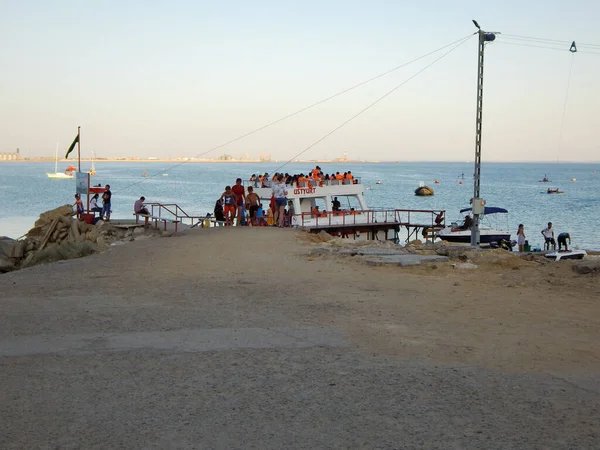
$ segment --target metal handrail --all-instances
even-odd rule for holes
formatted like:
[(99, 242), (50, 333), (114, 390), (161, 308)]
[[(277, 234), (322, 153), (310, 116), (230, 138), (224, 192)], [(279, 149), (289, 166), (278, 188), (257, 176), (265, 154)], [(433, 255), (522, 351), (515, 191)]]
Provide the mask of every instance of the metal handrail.
[[(324, 211), (315, 216), (314, 212), (306, 212), (295, 214), (296, 219), (296, 223), (300, 222), (300, 226), (305, 227), (308, 219), (314, 219), (314, 223), (310, 225), (318, 227), (320, 221), (322, 226), (327, 225), (331, 226), (332, 217), (342, 217), (342, 223), (337, 223), (333, 224), (338, 226), (357, 225), (356, 216), (362, 216), (366, 217), (366, 222), (358, 222), (359, 225), (370, 225), (376, 223), (397, 223), (408, 226), (414, 225), (436, 227), (442, 227), (445, 222), (445, 210), (421, 210), (399, 209), (388, 209), (386, 210), (374, 209), (369, 210), (341, 211), (342, 212), (330, 211)], [(431, 222), (426, 224), (420, 223), (411, 224), (411, 215), (420, 214), (427, 214), (431, 214)], [(434, 221), (435, 216), (443, 212), (444, 218), (440, 225), (436, 225)], [(402, 221), (402, 215), (405, 215), (406, 221)], [(351, 221), (346, 220), (348, 217), (352, 217)]]
[[(362, 177), (355, 177), (350, 180), (346, 179), (342, 180), (323, 180), (323, 181), (311, 179), (293, 184), (286, 184), (287, 188), (302, 187), (307, 187), (309, 182), (312, 187), (337, 186), (350, 186), (358, 184), (362, 184)], [(242, 181), (242, 185), (246, 188), (250, 186), (254, 188), (271, 188), (276, 181), (270, 179), (263, 183), (257, 180), (253, 181), (247, 180)]]

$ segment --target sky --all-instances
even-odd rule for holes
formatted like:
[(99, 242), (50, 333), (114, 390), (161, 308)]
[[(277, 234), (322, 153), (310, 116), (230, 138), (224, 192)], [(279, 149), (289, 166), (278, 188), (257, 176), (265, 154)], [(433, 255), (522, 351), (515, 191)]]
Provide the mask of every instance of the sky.
[[(276, 160), (339, 158), (390, 161), (470, 161), (474, 160), (477, 74), (477, 31), (471, 20), (475, 18), (484, 30), (500, 32), (494, 42), (486, 45), (482, 150), (482, 161), (600, 161), (600, 29), (596, 23), (600, 13), (600, 1), (447, 1), (411, 2), (379, 0), (286, 0), (154, 1), (0, 0), (0, 152), (20, 150), (24, 157), (53, 156), (57, 141), (62, 154), (81, 127), (82, 156), (106, 157), (210, 157), (269, 154)], [(351, 91), (221, 148), (212, 149), (398, 66), (403, 67)], [(420, 58), (457, 40), (462, 44)], [(334, 130), (379, 99), (377, 103), (336, 131)], [(577, 42), (579, 53), (567, 52), (572, 40)]]

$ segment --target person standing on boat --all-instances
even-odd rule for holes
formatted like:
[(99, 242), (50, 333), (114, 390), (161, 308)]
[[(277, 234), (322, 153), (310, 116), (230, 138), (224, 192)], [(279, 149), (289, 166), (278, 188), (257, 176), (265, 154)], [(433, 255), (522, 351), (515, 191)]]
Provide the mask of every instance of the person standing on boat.
[(569, 246), (570, 244), (570, 234), (566, 232), (563, 232), (558, 235), (557, 239), (558, 245), (558, 251), (561, 252), (561, 249), (564, 244), (564, 251), (567, 252), (569, 251), (567, 244), (567, 239), (569, 242)]
[(280, 174), (272, 188), (273, 196), (275, 200), (274, 223), (279, 227), (283, 227), (283, 222), (285, 215), (285, 209), (287, 202), (286, 197), (288, 193), (286, 189), (286, 186), (283, 181), (283, 175)]
[(341, 205), (341, 204), (336, 196), (335, 198), (334, 196), (334, 200), (332, 202), (332, 211), (336, 212), (340, 211)]
[(243, 215), (242, 210), (243, 206), (246, 201), (245, 190), (242, 184), (242, 179), (237, 177), (236, 184), (231, 188), (236, 198), (236, 210), (233, 217), (237, 217), (237, 226), (240, 226), (243, 219)]
[(552, 228), (552, 223), (548, 221), (548, 227), (541, 231), (541, 233), (544, 237), (545, 241), (544, 246), (545, 251), (550, 249), (550, 243), (553, 247), (553, 251), (556, 251), (556, 242), (554, 238), (554, 232)]
[(110, 185), (107, 184), (105, 187), (105, 191), (102, 196), (103, 203), (102, 216), (104, 216), (104, 220), (106, 221), (110, 221), (111, 209), (111, 200), (112, 194), (110, 190)]
[(523, 224), (519, 224), (517, 232), (517, 240), (519, 251), (520, 252), (524, 252), (525, 244), (526, 240), (525, 239), (524, 226)]

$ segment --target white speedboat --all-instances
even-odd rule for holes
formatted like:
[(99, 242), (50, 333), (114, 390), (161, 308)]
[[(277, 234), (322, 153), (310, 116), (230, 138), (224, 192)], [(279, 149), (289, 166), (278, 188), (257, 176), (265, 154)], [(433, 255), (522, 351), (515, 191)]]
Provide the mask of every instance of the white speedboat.
[[(507, 210), (503, 208), (486, 206), (483, 215), (480, 216), (480, 241), (483, 245), (502, 241), (503, 240), (510, 241), (510, 232), (500, 229), (496, 226), (491, 225), (489, 218), (497, 214), (508, 214)], [(472, 208), (464, 208), (459, 213), (468, 213), (462, 221), (457, 221), (439, 231), (437, 235), (438, 238), (449, 242), (460, 243), (471, 243), (470, 214)]]
[(587, 254), (585, 250), (580, 250), (576, 249), (576, 250), (556, 252), (548, 253), (544, 255), (546, 258), (553, 259), (557, 261), (569, 259), (583, 259)]

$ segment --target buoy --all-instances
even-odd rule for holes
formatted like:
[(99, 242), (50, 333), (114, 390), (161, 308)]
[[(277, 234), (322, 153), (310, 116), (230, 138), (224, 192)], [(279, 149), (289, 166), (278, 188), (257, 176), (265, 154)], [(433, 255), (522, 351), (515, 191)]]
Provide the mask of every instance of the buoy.
[(462, 185), (463, 184), (462, 181), (458, 181), (460, 182), (457, 184)]
[(433, 189), (426, 186), (421, 186), (415, 190), (415, 195), (420, 196), (429, 196), (434, 195), (434, 191)]

